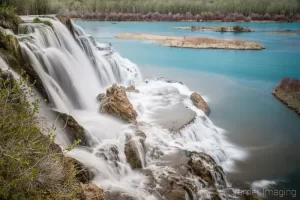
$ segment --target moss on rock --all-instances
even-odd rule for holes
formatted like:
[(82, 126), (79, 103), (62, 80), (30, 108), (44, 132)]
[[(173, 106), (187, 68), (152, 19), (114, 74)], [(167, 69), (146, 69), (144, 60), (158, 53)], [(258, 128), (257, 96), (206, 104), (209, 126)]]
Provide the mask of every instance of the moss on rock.
[(41, 18), (35, 18), (33, 21), (33, 23), (41, 23), (46, 25), (52, 28), (53, 30), (53, 24), (49, 21), (44, 21), (39, 19)]

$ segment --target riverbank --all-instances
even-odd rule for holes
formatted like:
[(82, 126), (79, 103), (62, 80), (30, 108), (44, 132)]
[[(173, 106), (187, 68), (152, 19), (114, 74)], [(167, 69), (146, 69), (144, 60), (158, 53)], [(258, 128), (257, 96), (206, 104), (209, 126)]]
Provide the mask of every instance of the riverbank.
[(120, 34), (116, 36), (116, 38), (121, 39), (145, 40), (152, 40), (154, 41), (161, 46), (165, 46), (182, 48), (205, 49), (217, 49), (240, 50), (260, 50), (265, 49), (264, 46), (258, 43), (245, 41), (243, 40), (230, 40), (210, 38), (200, 37), (173, 36), (158, 35), (146, 34)]

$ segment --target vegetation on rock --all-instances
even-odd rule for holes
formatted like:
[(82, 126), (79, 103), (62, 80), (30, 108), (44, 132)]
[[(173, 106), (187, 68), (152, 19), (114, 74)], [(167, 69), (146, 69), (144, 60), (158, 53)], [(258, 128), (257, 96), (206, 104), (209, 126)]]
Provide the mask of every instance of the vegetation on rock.
[(289, 107), (299, 114), (300, 114), (300, 80), (289, 78), (283, 78), (280, 83), (275, 89), (273, 93), (273, 95)]
[(15, 32), (17, 32), (18, 27), (19, 26), (17, 25), (21, 23), (21, 19), (15, 14), (15, 10), (14, 7), (10, 6), (1, 6), (0, 4), (0, 27), (13, 30)]
[(49, 21), (45, 21), (38, 19), (40, 18), (35, 18), (33, 21), (33, 23), (42, 23), (46, 25), (51, 27), (53, 30), (53, 24)]
[[(0, 199), (14, 199), (18, 200), (27, 199), (74, 199), (81, 191), (80, 185), (75, 178), (77, 172), (70, 163), (66, 161), (59, 147), (53, 143), (54, 136), (49, 129), (45, 129), (42, 122), (37, 118), (39, 100), (32, 101), (28, 101), (28, 97), (33, 98), (34, 94), (31, 91), (32, 84), (28, 89), (28, 82), (21, 79), (17, 80), (11, 80), (2, 72), (0, 84), (0, 108), (1, 112), (0, 123), (0, 155), (1, 159), (0, 164)], [(14, 84), (6, 84), (12, 82)]]
[(119, 39), (128, 39), (143, 40), (147, 40), (156, 41), (159, 45), (164, 46), (174, 47), (181, 48), (206, 49), (219, 49), (240, 50), (263, 50), (264, 46), (260, 43), (252, 42), (241, 40), (233, 40), (219, 39), (204, 37), (182, 36), (169, 36), (163, 35), (145, 34), (141, 34), (126, 33), (115, 36)]

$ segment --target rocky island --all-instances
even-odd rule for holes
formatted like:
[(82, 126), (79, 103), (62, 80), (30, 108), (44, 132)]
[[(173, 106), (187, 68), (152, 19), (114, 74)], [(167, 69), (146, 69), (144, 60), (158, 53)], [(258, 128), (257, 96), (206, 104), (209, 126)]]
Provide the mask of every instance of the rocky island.
[(300, 115), (300, 80), (288, 78), (284, 78), (284, 80), (283, 78), (278, 86), (277, 86), (272, 94), (278, 99), (288, 106), (290, 108), (296, 112)]
[(253, 32), (255, 31), (249, 28), (245, 28), (237, 25), (236, 26), (230, 27), (203, 27), (199, 26), (183, 27), (172, 27), (172, 29), (184, 30), (197, 31), (203, 31), (220, 32), (231, 32), (235, 33), (248, 32)]
[(140, 34), (126, 33), (115, 36), (119, 39), (144, 40), (152, 40), (161, 46), (165, 46), (183, 48), (206, 49), (218, 49), (241, 50), (261, 50), (265, 49), (263, 45), (255, 42), (250, 42), (242, 40), (236, 40), (220, 39), (203, 37), (181, 36), (168, 36), (164, 35), (144, 34)]

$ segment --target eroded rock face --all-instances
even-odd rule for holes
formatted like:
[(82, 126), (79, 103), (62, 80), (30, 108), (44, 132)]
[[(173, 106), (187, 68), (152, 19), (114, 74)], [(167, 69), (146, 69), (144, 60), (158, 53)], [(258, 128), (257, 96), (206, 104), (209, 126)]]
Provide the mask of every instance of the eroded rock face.
[(209, 115), (210, 111), (210, 109), (208, 105), (201, 96), (201, 95), (195, 92), (191, 94), (190, 98), (195, 106), (200, 109), (204, 111), (207, 114), (205, 115)]
[(104, 200), (104, 193), (103, 189), (100, 188), (94, 184), (89, 183), (87, 184), (81, 184), (82, 189), (83, 191), (81, 195), (81, 200)]
[(85, 146), (89, 146), (89, 143), (87, 138), (85, 134), (84, 128), (80, 125), (78, 123), (73, 117), (68, 115), (64, 113), (58, 113), (58, 120), (61, 122), (64, 129), (71, 141), (73, 142), (77, 140), (81, 140), (80, 145)]
[(122, 89), (117, 84), (113, 84), (113, 86), (107, 89), (105, 98), (101, 95), (102, 99), (100, 108), (100, 112), (112, 114), (122, 119), (127, 122), (132, 123), (136, 123), (137, 113), (134, 109), (132, 105), (127, 97), (126, 92)]

